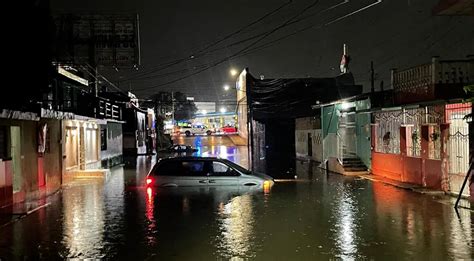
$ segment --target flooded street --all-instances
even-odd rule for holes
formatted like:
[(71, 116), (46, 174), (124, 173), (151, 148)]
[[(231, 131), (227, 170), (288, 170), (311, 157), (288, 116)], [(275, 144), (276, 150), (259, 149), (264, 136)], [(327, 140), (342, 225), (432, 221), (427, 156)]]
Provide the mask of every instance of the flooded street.
[[(460, 218), (457, 217), (449, 198), (427, 196), (380, 183), (357, 178), (324, 173), (315, 164), (296, 162), (297, 180), (280, 180), (268, 191), (251, 187), (217, 187), (146, 189), (143, 185), (145, 175), (157, 158), (141, 156), (136, 159), (136, 168), (115, 168), (105, 180), (92, 179), (75, 181), (49, 199), (50, 205), (0, 229), (0, 256), (2, 260), (38, 259), (91, 258), (150, 260), (209, 260), (238, 258), (261, 260), (316, 260), (339, 259), (349, 260), (370, 259), (399, 260), (405, 259), (430, 260), (473, 259), (474, 214), (468, 210), (460, 208)], [(218, 155), (243, 165), (247, 164), (246, 148), (234, 146), (226, 137), (217, 137), (182, 138), (180, 143), (192, 145), (200, 150), (196, 154), (204, 156)]]

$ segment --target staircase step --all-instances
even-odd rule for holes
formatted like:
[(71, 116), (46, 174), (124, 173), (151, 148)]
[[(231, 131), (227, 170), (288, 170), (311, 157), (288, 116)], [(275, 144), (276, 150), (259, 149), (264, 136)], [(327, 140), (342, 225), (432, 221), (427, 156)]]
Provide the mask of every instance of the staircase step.
[(367, 168), (365, 167), (344, 167), (344, 170), (347, 171), (367, 171)]
[(359, 168), (361, 167), (365, 168), (367, 167), (363, 164), (343, 164), (343, 167), (346, 167), (351, 168), (351, 167), (355, 168)]
[(346, 161), (362, 161), (358, 158), (350, 157), (343, 157), (343, 160)]

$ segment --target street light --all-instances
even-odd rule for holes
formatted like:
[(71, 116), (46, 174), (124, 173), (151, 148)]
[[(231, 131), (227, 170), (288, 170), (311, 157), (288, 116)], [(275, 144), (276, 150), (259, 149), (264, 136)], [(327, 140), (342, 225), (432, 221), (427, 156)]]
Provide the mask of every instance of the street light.
[(232, 76), (236, 76), (238, 73), (239, 72), (235, 69), (231, 69), (230, 72), (230, 73)]
[(224, 90), (227, 91), (231, 88), (230, 87), (227, 83), (225, 86), (224, 84)]

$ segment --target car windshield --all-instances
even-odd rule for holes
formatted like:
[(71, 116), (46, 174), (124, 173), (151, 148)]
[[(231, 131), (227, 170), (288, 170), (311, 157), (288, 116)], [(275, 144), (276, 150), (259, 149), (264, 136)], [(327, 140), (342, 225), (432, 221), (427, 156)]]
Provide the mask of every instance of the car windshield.
[(225, 162), (233, 168), (245, 174), (249, 174), (248, 175), (252, 174), (252, 172), (237, 164), (233, 162), (228, 160), (224, 160)]

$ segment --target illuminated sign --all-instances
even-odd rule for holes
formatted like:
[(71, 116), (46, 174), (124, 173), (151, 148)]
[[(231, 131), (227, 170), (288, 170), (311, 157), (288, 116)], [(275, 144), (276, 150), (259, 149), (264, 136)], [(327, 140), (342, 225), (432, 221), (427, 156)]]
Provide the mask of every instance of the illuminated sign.
[(86, 86), (88, 86), (88, 81), (82, 78), (71, 73), (60, 67), (58, 67), (58, 73), (68, 78), (78, 82)]

